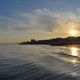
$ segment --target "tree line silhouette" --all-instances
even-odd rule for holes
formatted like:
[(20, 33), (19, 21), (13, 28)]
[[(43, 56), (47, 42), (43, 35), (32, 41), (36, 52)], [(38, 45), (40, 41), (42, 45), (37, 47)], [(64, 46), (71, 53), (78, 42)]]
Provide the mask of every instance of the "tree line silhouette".
[(70, 36), (71, 37), (61, 38), (56, 38), (45, 40), (39, 40), (31, 39), (31, 41), (28, 41), (20, 43), (18, 44), (26, 44), (24, 45), (28, 44), (33, 45), (35, 44), (48, 45), (60, 46), (67, 45), (80, 45), (80, 36), (76, 37)]

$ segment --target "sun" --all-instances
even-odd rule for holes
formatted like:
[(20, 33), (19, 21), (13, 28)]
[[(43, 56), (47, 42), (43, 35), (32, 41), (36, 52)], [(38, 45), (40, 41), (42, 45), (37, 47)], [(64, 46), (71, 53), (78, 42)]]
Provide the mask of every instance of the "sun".
[(68, 33), (72, 36), (76, 36), (77, 35), (77, 31), (76, 30), (72, 30)]

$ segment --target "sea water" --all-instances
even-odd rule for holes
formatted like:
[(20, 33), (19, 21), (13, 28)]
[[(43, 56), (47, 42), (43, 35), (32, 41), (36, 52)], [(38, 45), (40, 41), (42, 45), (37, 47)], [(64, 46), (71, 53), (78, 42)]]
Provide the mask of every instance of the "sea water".
[(64, 46), (66, 47), (62, 46), (58, 46), (42, 45), (0, 45), (0, 80), (80, 80), (80, 64), (79, 53), (80, 51), (78, 46), (78, 51), (77, 48), (74, 46)]

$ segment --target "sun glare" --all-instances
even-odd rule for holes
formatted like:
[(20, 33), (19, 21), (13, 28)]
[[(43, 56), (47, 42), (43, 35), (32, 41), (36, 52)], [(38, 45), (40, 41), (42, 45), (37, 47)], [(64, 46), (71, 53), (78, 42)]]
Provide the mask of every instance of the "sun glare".
[(68, 33), (72, 36), (76, 36), (77, 35), (77, 31), (76, 30), (72, 30)]

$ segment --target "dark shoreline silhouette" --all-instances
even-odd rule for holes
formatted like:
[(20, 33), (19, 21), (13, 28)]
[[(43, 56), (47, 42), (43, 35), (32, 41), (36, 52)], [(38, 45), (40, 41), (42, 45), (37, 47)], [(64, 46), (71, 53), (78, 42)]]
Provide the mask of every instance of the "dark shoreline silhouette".
[(30, 45), (28, 44), (32, 45), (36, 44), (36, 45), (40, 44), (41, 45), (46, 45), (59, 46), (72, 45), (80, 45), (80, 36), (76, 37), (70, 36), (69, 37), (61, 38), (56, 38), (45, 40), (39, 40), (31, 39), (31, 41), (30, 41), (19, 43), (21, 45), (28, 45), (26, 44)]

